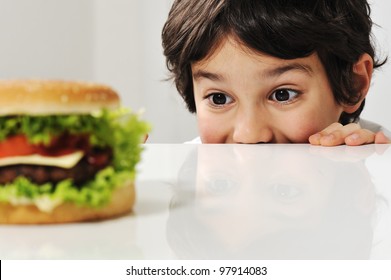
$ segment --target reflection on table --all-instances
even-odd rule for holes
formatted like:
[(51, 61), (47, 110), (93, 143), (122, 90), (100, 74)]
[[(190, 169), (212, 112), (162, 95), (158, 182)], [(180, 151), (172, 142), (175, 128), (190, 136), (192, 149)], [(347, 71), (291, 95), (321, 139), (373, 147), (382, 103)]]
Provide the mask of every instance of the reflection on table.
[(369, 259), (374, 241), (374, 224), (377, 206), (388, 202), (377, 195), (372, 179), (364, 163), (364, 159), (376, 150), (374, 145), (360, 150), (343, 146), (333, 149), (303, 145), (231, 146), (198, 145), (189, 156), (180, 170), (174, 196), (170, 205), (170, 212), (167, 224), (167, 236), (169, 244), (179, 258), (190, 259)]

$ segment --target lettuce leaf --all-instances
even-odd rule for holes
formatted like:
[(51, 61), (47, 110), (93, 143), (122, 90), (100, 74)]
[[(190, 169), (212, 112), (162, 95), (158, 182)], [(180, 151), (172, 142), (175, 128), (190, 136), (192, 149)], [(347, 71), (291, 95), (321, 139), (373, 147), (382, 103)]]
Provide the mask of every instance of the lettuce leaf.
[(92, 144), (98, 146), (103, 146), (107, 145), (112, 146), (113, 142), (111, 135), (106, 131), (110, 131), (112, 123), (118, 115), (128, 113), (130, 113), (123, 109), (112, 111), (103, 110), (94, 114), (74, 115), (60, 115), (38, 116), (19, 115), (11, 116), (6, 116), (0, 117), (0, 142), (11, 135), (21, 134), (26, 135), (30, 142), (36, 144), (48, 144), (52, 138), (66, 132), (73, 134), (90, 134)]
[(98, 146), (110, 146), (113, 150), (113, 165), (98, 172), (94, 179), (90, 181), (85, 185), (80, 187), (75, 186), (71, 180), (65, 180), (55, 184), (49, 183), (38, 185), (23, 177), (18, 178), (11, 183), (4, 185), (0, 185), (0, 202), (25, 201), (32, 203), (42, 197), (48, 197), (52, 200), (64, 202), (73, 202), (79, 205), (94, 207), (101, 207), (109, 202), (113, 191), (116, 187), (121, 185), (127, 180), (134, 180), (136, 166), (141, 157), (142, 149), (141, 143), (146, 135), (150, 130), (149, 124), (139, 119), (139, 115), (133, 113), (129, 110), (123, 108), (113, 111), (103, 110), (97, 113), (89, 115), (49, 116), (36, 116), (32, 117), (26, 116), (0, 117), (0, 139), (3, 139), (9, 135), (21, 133), (25, 134), (31, 142), (38, 143), (49, 141), (53, 135), (58, 135), (66, 131), (73, 133), (88, 133), (92, 144)]
[(50, 198), (50, 200), (58, 202), (71, 202), (80, 206), (99, 207), (106, 205), (110, 200), (112, 192), (118, 187), (122, 185), (128, 180), (134, 180), (134, 173), (125, 171), (117, 172), (112, 167), (108, 167), (98, 172), (93, 181), (90, 181), (85, 185), (81, 187), (77, 187), (73, 185), (71, 180), (65, 180), (60, 182), (56, 185), (49, 183), (42, 185), (38, 185), (23, 177), (19, 177), (11, 183), (2, 186), (0, 192), (0, 202), (10, 202), (25, 204), (33, 204), (41, 198), (46, 197)]

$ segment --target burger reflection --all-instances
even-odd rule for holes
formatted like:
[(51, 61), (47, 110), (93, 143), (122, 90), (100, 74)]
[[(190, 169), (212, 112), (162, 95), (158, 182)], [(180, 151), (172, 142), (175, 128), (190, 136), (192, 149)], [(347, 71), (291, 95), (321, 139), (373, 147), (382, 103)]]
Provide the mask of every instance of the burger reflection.
[[(185, 259), (369, 259), (373, 241), (373, 223), (377, 199), (375, 189), (361, 156), (365, 158), (366, 154), (352, 154), (348, 147), (337, 147), (332, 149), (305, 145), (198, 145), (182, 167), (178, 177), (178, 183), (170, 207), (170, 213), (167, 223), (167, 241), (178, 258)], [(372, 146), (368, 146), (367, 152), (371, 153)]]

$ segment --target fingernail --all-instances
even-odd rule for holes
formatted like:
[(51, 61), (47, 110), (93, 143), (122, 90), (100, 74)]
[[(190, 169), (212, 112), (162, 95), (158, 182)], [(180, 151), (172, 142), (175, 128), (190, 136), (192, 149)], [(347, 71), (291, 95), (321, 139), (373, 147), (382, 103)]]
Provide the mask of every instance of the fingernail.
[(319, 141), (321, 137), (322, 136), (318, 133), (315, 134), (311, 136), (312, 140), (317, 141)]
[(350, 135), (346, 138), (350, 141), (355, 141), (359, 139), (359, 135), (356, 133), (354, 133)]
[(322, 140), (329, 141), (330, 141), (334, 140), (335, 136), (332, 134), (328, 134), (330, 135), (326, 135), (322, 137)]

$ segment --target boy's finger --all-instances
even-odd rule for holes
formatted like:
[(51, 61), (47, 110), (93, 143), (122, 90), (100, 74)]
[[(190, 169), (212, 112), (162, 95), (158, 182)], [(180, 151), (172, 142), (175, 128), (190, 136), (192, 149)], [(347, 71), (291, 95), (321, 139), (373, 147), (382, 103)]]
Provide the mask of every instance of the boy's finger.
[(344, 127), (341, 123), (333, 123), (318, 133), (322, 134), (320, 135), (325, 135), (329, 134), (334, 131), (341, 129)]
[[(359, 139), (356, 139), (357, 142), (361, 141), (365, 141), (363, 143), (370, 140), (370, 134), (374, 134), (366, 130), (361, 129), (359, 125), (354, 123), (352, 123), (347, 125), (338, 127), (337, 125), (334, 126), (332, 125), (327, 128), (320, 133), (321, 134), (320, 141), (320, 145), (325, 146), (333, 146), (345, 144), (345, 138), (357, 131), (363, 131), (363, 133), (358, 134)], [(371, 140), (374, 141), (374, 139)]]
[(342, 134), (341, 131), (335, 131), (331, 133), (326, 135), (321, 136), (320, 141), (320, 145), (325, 146), (334, 146), (341, 145), (345, 143), (345, 139)]
[(339, 123), (333, 123), (321, 131), (315, 134), (310, 136), (308, 139), (309, 143), (313, 145), (321, 145), (321, 138), (324, 136), (329, 134), (334, 131), (343, 127), (343, 125)]
[(309, 143), (312, 145), (320, 145), (320, 141), (321, 135), (320, 133), (315, 133), (317, 134), (311, 135), (308, 139)]
[(365, 144), (374, 143), (375, 141), (375, 134), (372, 132), (368, 130), (364, 129), (360, 129), (347, 136), (345, 139), (345, 144), (351, 146), (356, 146)]
[(391, 141), (382, 131), (375, 133), (375, 144), (387, 144), (391, 143)]

